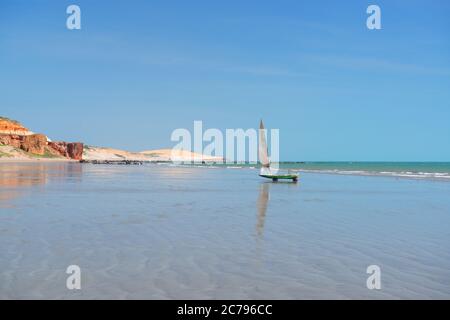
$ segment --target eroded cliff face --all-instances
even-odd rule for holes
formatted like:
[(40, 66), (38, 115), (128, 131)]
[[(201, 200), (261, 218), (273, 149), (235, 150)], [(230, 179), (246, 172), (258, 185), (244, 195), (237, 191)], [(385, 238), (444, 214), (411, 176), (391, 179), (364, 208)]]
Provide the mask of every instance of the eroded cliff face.
[(65, 157), (68, 158), (76, 160), (82, 160), (84, 144), (83, 143), (77, 142), (73, 143), (61, 142), (48, 142), (48, 147), (51, 149), (52, 153), (55, 153)]
[(40, 155), (44, 155), (46, 150), (45, 149), (45, 148), (47, 144), (47, 138), (45, 135), (41, 134), (34, 134), (32, 135), (22, 136), (22, 139), (20, 148), (25, 151), (33, 154)]
[(47, 136), (40, 134), (35, 134), (33, 133), (16, 121), (1, 117), (0, 118), (0, 144), (17, 148), (34, 155), (43, 156), (63, 157), (68, 159), (81, 160), (83, 153), (83, 143), (77, 142), (72, 143), (64, 142), (52, 142), (48, 140)]
[(22, 136), (17, 135), (1, 134), (0, 135), (0, 144), (11, 146), (16, 148), (20, 148), (21, 146), (21, 144)]
[(46, 150), (47, 142), (47, 137), (42, 134), (37, 134), (27, 135), (23, 136), (14, 134), (0, 134), (0, 144), (7, 145), (22, 149), (27, 152), (38, 155), (44, 155)]

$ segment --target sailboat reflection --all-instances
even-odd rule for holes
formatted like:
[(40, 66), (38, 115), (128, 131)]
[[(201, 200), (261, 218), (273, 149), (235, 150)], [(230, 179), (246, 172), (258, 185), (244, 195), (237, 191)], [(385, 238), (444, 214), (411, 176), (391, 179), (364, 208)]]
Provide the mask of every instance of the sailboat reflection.
[(257, 235), (258, 237), (262, 237), (264, 229), (265, 220), (270, 194), (270, 183), (262, 183), (260, 186), (260, 190), (257, 202), (257, 212), (258, 210), (257, 219), (256, 229)]

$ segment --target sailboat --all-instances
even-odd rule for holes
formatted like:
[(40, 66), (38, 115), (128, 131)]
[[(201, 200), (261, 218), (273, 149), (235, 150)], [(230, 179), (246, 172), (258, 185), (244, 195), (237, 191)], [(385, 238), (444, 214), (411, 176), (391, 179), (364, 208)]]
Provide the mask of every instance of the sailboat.
[(266, 141), (266, 137), (264, 125), (261, 119), (259, 129), (259, 137), (258, 150), (259, 158), (261, 165), (260, 173), (259, 176), (266, 178), (271, 179), (275, 182), (279, 180), (292, 180), (292, 182), (297, 182), (299, 177), (298, 173), (294, 173), (289, 171), (282, 171), (278, 169), (271, 167), (270, 160), (268, 156), (268, 149)]

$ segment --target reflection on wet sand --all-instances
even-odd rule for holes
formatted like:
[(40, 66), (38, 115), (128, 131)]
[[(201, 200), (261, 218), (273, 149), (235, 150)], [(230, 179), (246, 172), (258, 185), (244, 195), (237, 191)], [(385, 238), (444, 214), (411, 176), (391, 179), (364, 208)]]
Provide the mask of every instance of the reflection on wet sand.
[(266, 216), (267, 209), (270, 198), (270, 189), (273, 184), (276, 192), (277, 187), (298, 188), (300, 184), (296, 183), (279, 183), (265, 182), (261, 183), (259, 195), (257, 201), (257, 216), (256, 233), (258, 238), (261, 238), (263, 235)]
[(256, 228), (257, 234), (258, 237), (262, 237), (264, 229), (265, 220), (268, 203), (270, 194), (269, 195), (270, 185), (272, 183), (263, 183), (260, 185), (260, 189), (259, 196), (257, 202), (257, 211), (258, 211)]
[(38, 185), (45, 185), (51, 180), (70, 179), (81, 180), (82, 169), (82, 165), (78, 163), (36, 163), (6, 163), (0, 164), (0, 207), (4, 207), (8, 206), (8, 201), (21, 195), (24, 187), (30, 187)]

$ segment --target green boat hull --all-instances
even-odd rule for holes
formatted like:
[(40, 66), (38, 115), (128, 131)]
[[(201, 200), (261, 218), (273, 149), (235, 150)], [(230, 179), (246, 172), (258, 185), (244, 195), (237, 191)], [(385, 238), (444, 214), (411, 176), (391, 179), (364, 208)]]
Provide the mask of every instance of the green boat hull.
[(298, 180), (298, 175), (288, 174), (286, 175), (261, 175), (259, 176), (266, 178), (274, 180), (272, 181), (285, 180), (292, 180), (293, 182), (297, 182)]

